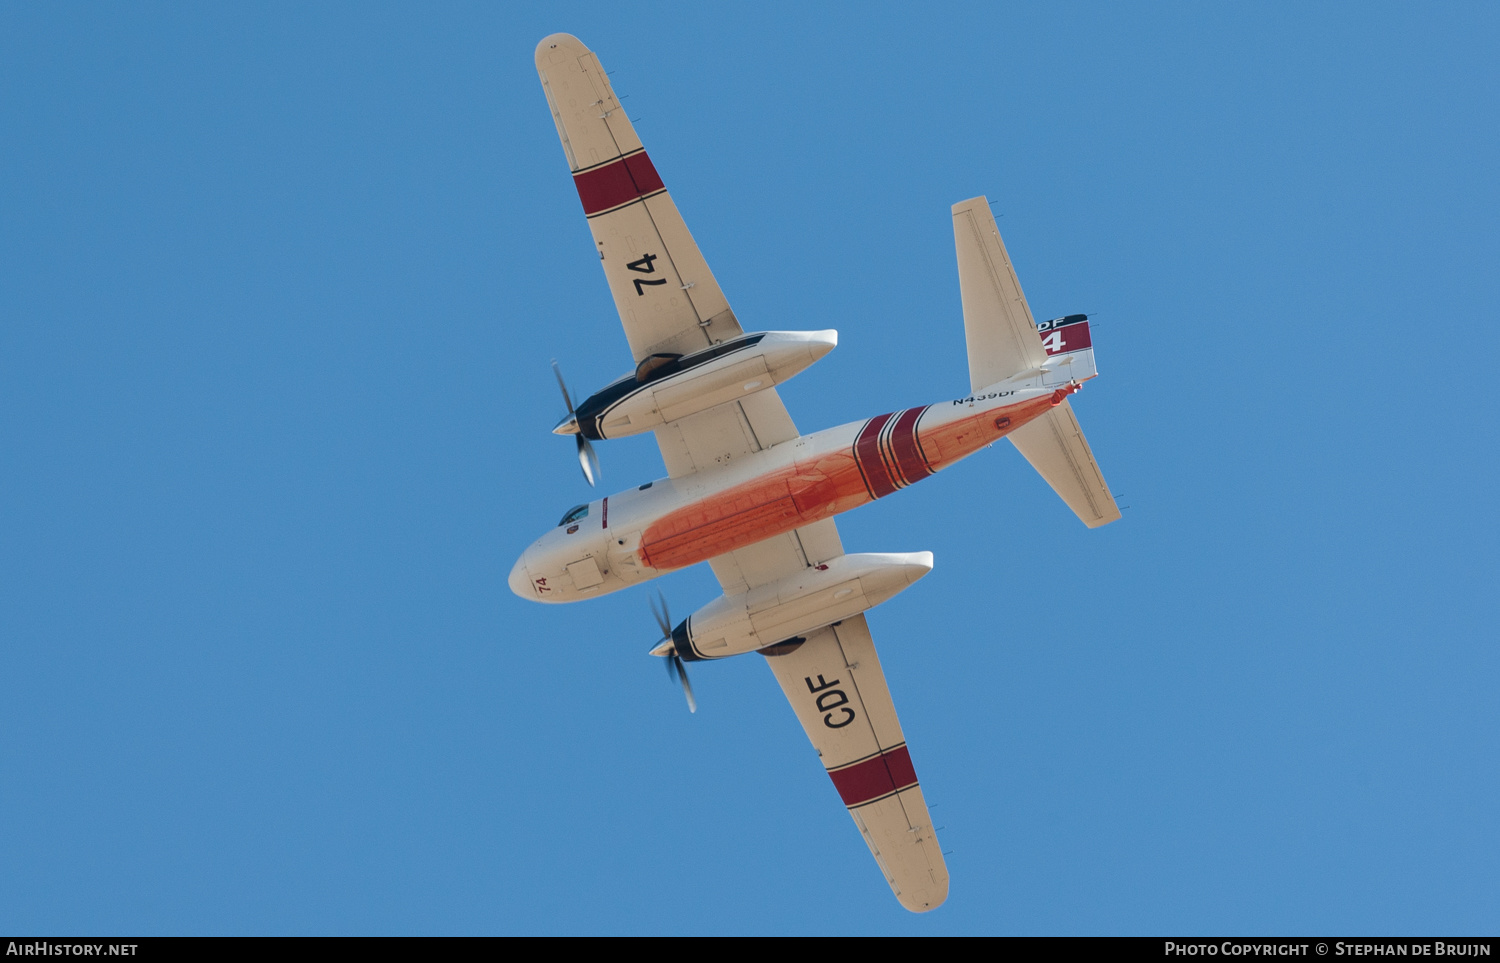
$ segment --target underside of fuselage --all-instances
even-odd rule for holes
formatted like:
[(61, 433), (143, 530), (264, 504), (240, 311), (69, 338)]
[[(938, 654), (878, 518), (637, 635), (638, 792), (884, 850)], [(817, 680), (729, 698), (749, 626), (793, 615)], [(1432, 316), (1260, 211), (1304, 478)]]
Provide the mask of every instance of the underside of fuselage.
[(532, 544), (515, 564), (508, 582), (518, 596), (556, 604), (601, 596), (842, 513), (905, 488), (961, 460), (1048, 411), (1078, 387), (1074, 384), (1063, 387), (998, 388), (967, 398), (890, 413), (803, 436), (754, 454), (736, 465), (675, 481), (665, 478), (572, 510), (561, 524)]

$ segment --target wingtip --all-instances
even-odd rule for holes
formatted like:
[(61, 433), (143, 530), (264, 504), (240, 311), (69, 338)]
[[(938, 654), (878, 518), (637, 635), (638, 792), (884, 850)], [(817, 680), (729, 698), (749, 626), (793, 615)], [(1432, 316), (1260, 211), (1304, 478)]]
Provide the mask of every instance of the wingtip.
[(945, 903), (948, 895), (945, 887), (941, 893), (898, 894), (897, 899), (906, 910), (915, 913), (926, 913), (936, 909)]
[(555, 33), (544, 38), (539, 42), (535, 50), (535, 60), (539, 69), (543, 69), (552, 57), (554, 51), (560, 51), (565, 54), (571, 52), (578, 56), (588, 52), (588, 48), (575, 36), (565, 33)]
[(945, 903), (949, 894), (949, 878), (945, 866), (940, 864), (931, 871), (927, 885), (912, 889), (899, 891), (893, 886), (894, 895), (903, 907), (912, 913), (925, 913), (936, 909)]

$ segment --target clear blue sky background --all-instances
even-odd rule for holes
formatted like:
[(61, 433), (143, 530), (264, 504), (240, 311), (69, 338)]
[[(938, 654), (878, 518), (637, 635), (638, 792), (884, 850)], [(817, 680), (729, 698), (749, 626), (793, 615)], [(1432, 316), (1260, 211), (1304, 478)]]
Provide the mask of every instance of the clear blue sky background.
[[(500, 10), (496, 5), (5, 5), (0, 22), (0, 929), (20, 933), (1495, 933), (1500, 914), (1495, 355), (1500, 14), (1492, 3), (1168, 5), (656, 5), (634, 2)], [(627, 369), (629, 358), (531, 61), (535, 43), (551, 31), (572, 31), (596, 50), (746, 328), (839, 328), (841, 347), (782, 392), (804, 431), (954, 395), (968, 387), (948, 205), (988, 194), (1036, 315), (1094, 314), (1101, 376), (1075, 404), (1126, 517), (1089, 533), (1007, 445), (840, 521), (850, 551), (935, 551), (935, 572), (869, 617), (953, 873), (948, 905), (916, 918), (893, 900), (767, 669), (753, 656), (697, 668), (695, 717), (646, 651), (656, 637), (643, 588), (561, 609), (515, 599), (504, 582), (515, 555), (587, 493), (566, 441), (547, 432), (561, 412), (549, 358), (584, 392)], [(605, 492), (662, 475), (654, 443), (647, 437), (602, 445)], [(659, 582), (680, 618), (719, 591), (703, 566)]]

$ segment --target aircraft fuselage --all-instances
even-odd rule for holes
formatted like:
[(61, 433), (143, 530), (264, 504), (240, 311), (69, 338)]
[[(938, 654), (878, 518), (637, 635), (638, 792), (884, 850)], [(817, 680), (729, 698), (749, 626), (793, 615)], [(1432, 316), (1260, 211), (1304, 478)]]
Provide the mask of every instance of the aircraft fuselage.
[(1079, 386), (996, 386), (974, 396), (890, 413), (805, 435), (680, 479), (660, 479), (570, 510), (563, 522), (533, 543), (516, 562), (508, 583), (519, 596), (546, 603), (572, 602), (608, 594), (850, 510), (914, 484), (990, 444), (1050, 409)]

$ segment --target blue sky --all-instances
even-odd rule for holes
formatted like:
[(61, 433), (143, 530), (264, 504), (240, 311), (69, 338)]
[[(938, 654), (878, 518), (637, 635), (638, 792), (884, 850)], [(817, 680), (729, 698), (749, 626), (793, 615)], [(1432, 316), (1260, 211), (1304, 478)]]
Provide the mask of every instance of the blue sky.
[[(1500, 896), (1495, 404), (1486, 384), (1496, 339), (1498, 16), (1494, 5), (690, 5), (630, 3), (503, 11), (491, 5), (9, 5), (0, 14), (0, 922), (14, 933), (1387, 933), (1493, 933)], [(1090, 312), (1101, 372), (1074, 404), (1126, 515), (1090, 533), (1006, 445), (839, 521), (849, 551), (934, 551), (935, 572), (869, 618), (953, 874), (949, 903), (915, 918), (892, 899), (770, 674), (755, 656), (697, 668), (694, 717), (646, 651), (656, 637), (644, 589), (564, 608), (523, 603), (504, 584), (515, 555), (587, 492), (566, 441), (547, 433), (562, 410), (547, 362), (555, 356), (580, 393), (626, 370), (630, 361), (531, 62), (535, 42), (561, 30), (596, 49), (736, 312), (748, 329), (838, 328), (841, 347), (782, 391), (804, 431), (954, 395), (968, 387), (948, 205), (986, 193), (1037, 316)], [(654, 443), (644, 437), (600, 445), (604, 492), (662, 475)], [(659, 582), (679, 618), (719, 591), (702, 566)]]

